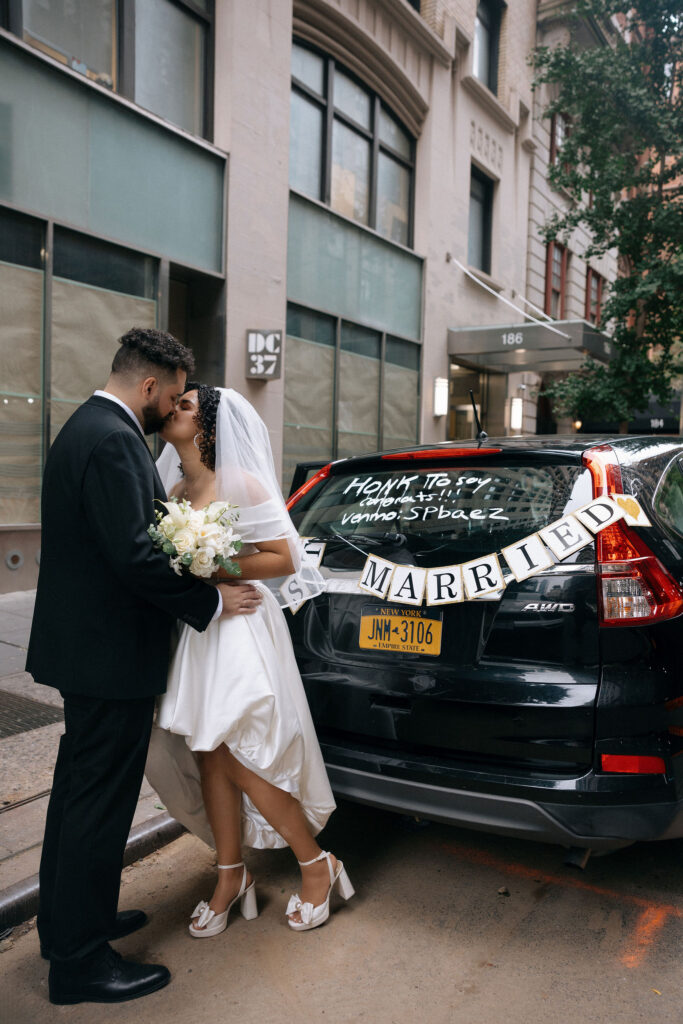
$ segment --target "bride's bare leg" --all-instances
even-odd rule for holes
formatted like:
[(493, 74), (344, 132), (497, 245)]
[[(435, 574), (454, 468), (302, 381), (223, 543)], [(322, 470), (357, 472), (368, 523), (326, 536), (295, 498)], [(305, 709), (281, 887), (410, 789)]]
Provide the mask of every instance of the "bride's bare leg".
[[(322, 851), (310, 832), (310, 829), (300, 804), (294, 797), (264, 780), (238, 762), (224, 744), (219, 750), (226, 774), (236, 787), (245, 793), (267, 821), (288, 843), (298, 861), (310, 861)], [(329, 886), (329, 871), (326, 859), (301, 869), (302, 881), (300, 892), (302, 902), (310, 902), (317, 906), (325, 900)], [(291, 915), (294, 920), (299, 920), (299, 913)], [(336, 859), (332, 856), (332, 865), (336, 868)]]
[[(233, 864), (242, 861), (241, 838), (241, 791), (230, 778), (221, 751), (228, 749), (220, 746), (216, 751), (198, 753), (204, 807), (212, 830), (219, 864)], [(219, 871), (215, 891), (209, 903), (210, 908), (218, 914), (224, 912), (239, 890), (243, 875), (243, 867)], [(247, 881), (251, 884), (251, 876), (248, 872)]]

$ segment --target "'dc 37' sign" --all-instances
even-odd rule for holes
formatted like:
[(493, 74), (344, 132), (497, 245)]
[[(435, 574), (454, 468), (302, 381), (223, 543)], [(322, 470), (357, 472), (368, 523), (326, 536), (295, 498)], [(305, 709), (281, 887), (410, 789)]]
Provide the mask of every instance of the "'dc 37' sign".
[(250, 379), (260, 379), (265, 380), (281, 378), (282, 356), (283, 347), (282, 340), (283, 336), (281, 330), (247, 330), (246, 376)]

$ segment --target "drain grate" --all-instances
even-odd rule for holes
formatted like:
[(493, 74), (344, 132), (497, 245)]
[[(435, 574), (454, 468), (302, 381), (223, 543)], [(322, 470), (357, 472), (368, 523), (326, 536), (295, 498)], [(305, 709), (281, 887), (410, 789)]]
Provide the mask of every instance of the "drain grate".
[(0, 690), (0, 739), (22, 733), (63, 720), (63, 713), (61, 709), (29, 698)]

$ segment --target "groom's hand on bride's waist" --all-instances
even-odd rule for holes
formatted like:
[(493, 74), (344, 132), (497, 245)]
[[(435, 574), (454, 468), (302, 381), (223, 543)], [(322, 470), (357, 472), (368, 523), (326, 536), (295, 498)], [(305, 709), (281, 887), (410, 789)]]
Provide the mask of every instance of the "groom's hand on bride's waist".
[(236, 583), (221, 583), (217, 585), (222, 597), (223, 607), (221, 618), (242, 614), (251, 614), (257, 610), (262, 601), (262, 595), (256, 587), (248, 583), (234, 582)]

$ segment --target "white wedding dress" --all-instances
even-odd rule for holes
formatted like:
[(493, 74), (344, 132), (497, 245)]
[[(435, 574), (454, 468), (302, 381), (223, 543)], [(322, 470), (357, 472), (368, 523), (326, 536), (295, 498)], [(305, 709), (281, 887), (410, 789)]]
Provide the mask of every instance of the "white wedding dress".
[[(215, 845), (203, 805), (198, 764), (193, 751), (211, 751), (224, 742), (238, 761), (262, 778), (293, 795), (299, 801), (314, 835), (323, 828), (335, 806), (283, 612), (267, 586), (256, 583), (264, 598), (255, 614), (234, 616), (212, 622), (203, 634), (182, 623), (179, 638), (170, 668), (167, 691), (160, 699), (156, 723), (153, 729), (146, 770), (147, 778), (172, 816), (211, 846)], [(288, 845), (244, 795), (242, 809), (242, 841), (254, 848), (276, 848)]]

